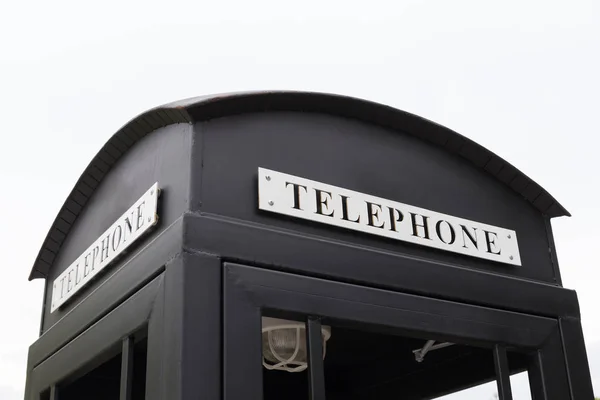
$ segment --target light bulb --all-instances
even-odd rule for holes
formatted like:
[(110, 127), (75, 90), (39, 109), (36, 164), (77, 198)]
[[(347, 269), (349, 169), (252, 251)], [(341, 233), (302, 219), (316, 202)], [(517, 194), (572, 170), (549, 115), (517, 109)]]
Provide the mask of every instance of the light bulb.
[[(263, 326), (262, 331), (263, 361), (264, 367), (270, 370), (281, 370), (291, 372), (299, 372), (307, 369), (307, 359), (306, 336), (305, 324), (302, 322), (264, 317), (262, 319)], [(325, 357), (325, 349), (326, 341), (331, 337), (331, 328), (327, 326), (322, 326), (323, 352)]]

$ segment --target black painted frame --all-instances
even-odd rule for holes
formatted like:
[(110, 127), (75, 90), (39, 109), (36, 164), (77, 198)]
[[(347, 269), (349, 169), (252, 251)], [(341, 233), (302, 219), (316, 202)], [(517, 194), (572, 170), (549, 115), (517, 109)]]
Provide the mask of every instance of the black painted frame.
[[(224, 400), (262, 400), (262, 378), (260, 321), (265, 309), (306, 315), (309, 330), (315, 319), (322, 318), (340, 319), (361, 325), (368, 324), (390, 329), (433, 335), (443, 339), (456, 339), (465, 344), (487, 345), (495, 350), (500, 391), (506, 400), (510, 399), (510, 390), (507, 386), (506, 346), (530, 349), (529, 372), (533, 398), (548, 400), (568, 399), (571, 395), (559, 329), (559, 322), (555, 319), (487, 308), (378, 289), (251, 267), (227, 262), (224, 267)], [(315, 382), (314, 376), (323, 377), (318, 367), (316, 373), (311, 370), (311, 385), (309, 391), (314, 399), (323, 399), (323, 382)]]
[[(146, 370), (146, 400), (166, 400), (191, 398), (201, 392), (209, 399), (221, 398), (221, 279), (221, 260), (217, 257), (198, 254), (181, 253), (167, 262), (156, 276), (106, 314), (67, 343), (58, 344), (54, 335), (43, 335), (30, 350), (25, 400), (39, 400), (42, 394), (50, 392), (50, 400), (60, 399), (60, 385), (62, 381), (75, 378), (89, 371), (121, 352), (122, 362), (121, 381), (121, 400), (128, 400), (131, 393), (131, 347), (133, 336), (138, 332), (145, 332), (148, 340), (148, 356)], [(98, 299), (91, 295), (79, 305), (84, 309), (96, 303)], [(115, 289), (116, 278), (112, 276), (103, 286), (108, 290)], [(56, 352), (49, 350), (58, 345)], [(56, 327), (66, 322), (61, 320)]]
[[(278, 309), (310, 315), (309, 326), (324, 317), (342, 318), (360, 323), (381, 324), (381, 315), (388, 315), (388, 326), (431, 334), (447, 339), (459, 338), (465, 343), (513, 346), (531, 349), (530, 380), (536, 400), (571, 399), (575, 400), (592, 398), (580, 320), (569, 316), (546, 317), (399, 292), (385, 288), (368, 287), (363, 283), (349, 283), (230, 263), (230, 258), (185, 251), (159, 264), (142, 280), (136, 280), (137, 291), (125, 291), (133, 267), (170, 254), (170, 245), (157, 239), (152, 251), (141, 252), (122, 273), (118, 271), (62, 321), (42, 336), (30, 349), (26, 400), (38, 400), (41, 394), (49, 390), (53, 400), (59, 399), (60, 381), (77, 371), (92, 367), (120, 351), (134, 331), (148, 329), (147, 399), (188, 399), (201, 392), (209, 399), (248, 399), (248, 394), (260, 389), (252, 386), (262, 370), (260, 351), (260, 317), (262, 308)], [(84, 325), (85, 315), (91, 310), (111, 308), (111, 312), (103, 314), (90, 325)], [(317, 391), (322, 370), (311, 370), (314, 399), (321, 398)], [(66, 334), (71, 327), (76, 335), (71, 341)], [(484, 328), (492, 321), (497, 326), (488, 332)], [(257, 249), (255, 262), (260, 260), (261, 250)], [(131, 377), (124, 373), (122, 385)], [(128, 392), (126, 385), (123, 390), (125, 400)]]
[[(146, 399), (189, 399), (202, 392), (207, 399), (219, 399), (260, 398), (262, 379), (255, 380), (262, 374), (260, 330), (261, 310), (265, 308), (305, 314), (309, 330), (318, 332), (321, 318), (340, 318), (360, 324), (380, 325), (385, 317), (385, 327), (435, 335), (441, 339), (458, 339), (465, 344), (514, 346), (530, 350), (530, 381), (536, 400), (573, 399), (588, 399), (591, 393), (579, 319), (564, 317), (546, 317), (438, 299), (383, 289), (231, 263), (220, 257), (197, 252), (183, 252), (170, 259), (136, 291), (68, 342), (59, 342), (52, 329), (64, 330), (63, 324), (79, 325), (73, 322), (62, 321), (40, 338), (30, 350), (26, 399), (38, 400), (41, 394), (50, 392), (52, 400), (59, 400), (61, 380), (91, 368), (128, 347), (131, 334), (146, 329), (148, 338)], [(97, 295), (107, 291), (106, 295), (86, 298), (77, 308), (81, 313), (120, 290), (122, 274), (116, 274), (101, 286)], [(310, 369), (313, 399), (322, 398), (322, 369)], [(127, 399), (129, 374), (122, 375), (123, 400)], [(128, 351), (123, 351), (123, 364), (128, 365)], [(312, 357), (319, 357), (319, 350), (311, 347)]]

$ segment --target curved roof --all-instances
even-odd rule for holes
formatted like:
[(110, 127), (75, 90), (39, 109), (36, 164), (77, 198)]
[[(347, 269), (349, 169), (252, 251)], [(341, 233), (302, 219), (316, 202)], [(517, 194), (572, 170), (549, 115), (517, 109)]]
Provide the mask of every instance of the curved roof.
[(76, 219), (97, 187), (111, 168), (136, 142), (149, 133), (161, 127), (176, 123), (185, 123), (250, 112), (281, 111), (320, 112), (359, 120), (389, 128), (402, 131), (444, 148), (448, 151), (466, 159), (512, 189), (548, 217), (570, 216), (569, 212), (545, 190), (505, 160), (467, 138), (443, 126), (413, 114), (376, 103), (351, 97), (321, 93), (286, 91), (261, 91), (257, 92), (244, 92), (205, 96), (178, 101), (151, 109), (131, 120), (115, 133), (92, 160), (77, 182), (54, 221), (32, 268), (29, 279), (45, 278), (52, 267), (54, 260)]

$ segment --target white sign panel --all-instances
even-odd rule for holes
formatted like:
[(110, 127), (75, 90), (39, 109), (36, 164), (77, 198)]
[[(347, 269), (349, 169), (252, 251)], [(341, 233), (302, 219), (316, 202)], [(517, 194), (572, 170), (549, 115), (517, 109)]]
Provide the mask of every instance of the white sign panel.
[(444, 214), (397, 202), (262, 168), (259, 168), (259, 209), (331, 225), (452, 252), (518, 266), (521, 264), (516, 232), (510, 230)]
[(67, 301), (113, 261), (118, 256), (147, 231), (158, 222), (157, 206), (159, 191), (157, 182), (151, 188), (93, 243), (53, 282), (51, 312), (53, 312)]

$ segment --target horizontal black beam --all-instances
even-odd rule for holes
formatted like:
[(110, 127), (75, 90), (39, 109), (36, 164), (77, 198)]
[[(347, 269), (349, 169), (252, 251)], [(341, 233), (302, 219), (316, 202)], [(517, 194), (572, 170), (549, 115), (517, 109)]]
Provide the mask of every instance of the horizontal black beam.
[(294, 232), (212, 215), (188, 213), (184, 215), (184, 248), (190, 251), (195, 250), (219, 255), (227, 260), (251, 262), (257, 265), (348, 282), (424, 295), (444, 299), (545, 316), (579, 316), (579, 307), (575, 291), (547, 284), (490, 273), (372, 248), (368, 248), (326, 238), (310, 236)]
[(357, 324), (368, 324), (402, 330), (408, 333), (431, 334), (434, 340), (453, 340), (458, 339), (465, 344), (489, 344), (490, 349), (495, 343), (502, 342), (514, 346), (533, 349), (542, 346), (550, 333), (557, 329), (557, 320), (428, 298), (414, 295), (364, 287), (234, 264), (225, 263), (225, 271), (228, 281), (239, 284), (248, 295), (248, 301), (258, 308), (267, 308), (300, 314), (317, 315), (353, 322)]

